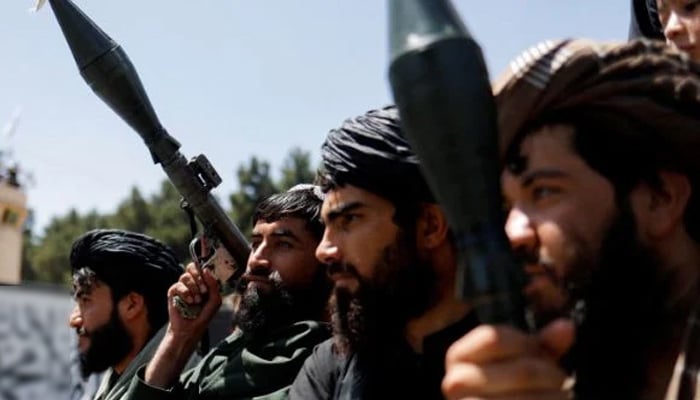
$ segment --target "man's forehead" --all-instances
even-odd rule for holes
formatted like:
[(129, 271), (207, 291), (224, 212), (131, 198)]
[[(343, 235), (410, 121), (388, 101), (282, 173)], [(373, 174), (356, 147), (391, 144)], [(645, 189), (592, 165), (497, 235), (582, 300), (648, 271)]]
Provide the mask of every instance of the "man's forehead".
[(274, 221), (257, 221), (252, 231), (252, 235), (290, 235), (288, 234), (301, 235), (306, 229), (306, 221), (302, 218), (294, 217), (288, 216), (290, 217), (283, 217)]
[(323, 214), (346, 206), (350, 204), (358, 204), (366, 205), (371, 204), (376, 201), (381, 201), (382, 198), (368, 191), (352, 185), (346, 185), (344, 186), (335, 188), (327, 192), (322, 207), (322, 212)]
[(570, 148), (570, 145), (574, 137), (575, 130), (573, 126), (568, 124), (546, 124), (534, 129), (527, 134), (521, 142), (520, 146), (521, 152), (527, 148), (531, 149), (536, 146), (538, 147), (547, 146), (565, 147)]
[(568, 125), (557, 124), (555, 125), (545, 125), (530, 132), (521, 140), (514, 152), (513, 156), (508, 160), (507, 171), (519, 175), (530, 169), (550, 165), (558, 165), (565, 163), (573, 157), (579, 157), (573, 150), (574, 127)]
[(674, 6), (678, 6), (682, 5), (688, 1), (686, 0), (655, 0), (656, 4), (660, 7), (672, 5)]
[(94, 291), (98, 290), (102, 287), (106, 287), (95, 277), (89, 280), (73, 281), (73, 296), (76, 297), (92, 294)]

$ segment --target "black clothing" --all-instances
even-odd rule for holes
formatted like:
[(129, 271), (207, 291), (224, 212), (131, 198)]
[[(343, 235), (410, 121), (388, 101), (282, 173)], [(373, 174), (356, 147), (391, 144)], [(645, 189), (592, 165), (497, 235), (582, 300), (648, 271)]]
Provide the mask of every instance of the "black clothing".
[(434, 198), (421, 172), (418, 159), (401, 129), (398, 111), (395, 106), (388, 106), (381, 109), (372, 110), (363, 115), (344, 121), (341, 127), (331, 130), (321, 148), (321, 156), (323, 164), (322, 172), (326, 179), (340, 186), (348, 184), (364, 189), (390, 200), (405, 198), (420, 202), (435, 203)]
[(404, 340), (394, 344), (388, 343), (373, 354), (355, 354), (343, 355), (334, 350), (333, 338), (321, 343), (307, 360), (292, 386), (290, 393), (290, 400), (337, 399), (387, 399), (391, 398), (422, 399), (442, 399), (441, 384), (444, 374), (445, 354), (449, 346), (467, 332), (478, 325), (475, 313), (471, 312), (460, 321), (425, 338), (424, 343), (423, 354), (416, 354)]

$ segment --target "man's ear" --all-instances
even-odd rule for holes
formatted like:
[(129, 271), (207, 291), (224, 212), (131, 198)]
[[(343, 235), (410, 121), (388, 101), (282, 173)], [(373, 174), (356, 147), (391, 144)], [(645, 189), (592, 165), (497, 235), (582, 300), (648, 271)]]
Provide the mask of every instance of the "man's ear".
[(632, 196), (633, 202), (636, 198), (637, 204), (632, 204), (637, 210), (639, 221), (643, 224), (643, 228), (652, 240), (666, 237), (683, 224), (683, 219), (692, 191), (690, 183), (686, 175), (674, 172), (663, 171), (658, 174), (660, 187), (651, 187), (645, 185)]
[(440, 206), (432, 203), (422, 204), (422, 211), (416, 227), (417, 241), (419, 247), (426, 249), (433, 249), (447, 240), (449, 232), (449, 227), (445, 216)]
[(120, 300), (118, 305), (120, 314), (124, 321), (128, 321), (133, 319), (145, 311), (145, 300), (143, 296), (135, 292), (130, 292)]

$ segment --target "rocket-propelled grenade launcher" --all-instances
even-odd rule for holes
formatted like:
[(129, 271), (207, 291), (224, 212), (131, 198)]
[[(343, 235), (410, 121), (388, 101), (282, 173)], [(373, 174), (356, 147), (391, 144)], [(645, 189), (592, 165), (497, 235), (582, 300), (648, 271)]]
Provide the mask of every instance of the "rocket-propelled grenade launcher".
[(458, 296), (473, 304), (483, 323), (508, 323), (524, 328), (525, 312), (521, 293), (524, 274), (513, 259), (505, 232), (500, 185), (496, 112), (487, 72), (480, 48), (463, 25), (449, 0), (389, 0), (390, 83), (405, 132), (421, 161), (423, 172), (434, 194), (445, 212), (458, 248), (458, 273), (456, 287)]
[[(92, 90), (141, 136), (150, 151), (154, 162), (160, 164), (170, 180), (201, 223), (204, 236), (211, 247), (221, 245), (233, 258), (228, 271), (214, 271), (221, 283), (232, 285), (245, 269), (250, 248), (245, 238), (211, 194), (211, 190), (221, 182), (221, 178), (203, 154), (188, 161), (179, 151), (180, 144), (162, 126), (139, 79), (138, 75), (129, 58), (119, 45), (106, 34), (70, 0), (49, 0), (51, 6), (65, 37), (82, 76)], [(193, 310), (192, 318), (198, 312)]]

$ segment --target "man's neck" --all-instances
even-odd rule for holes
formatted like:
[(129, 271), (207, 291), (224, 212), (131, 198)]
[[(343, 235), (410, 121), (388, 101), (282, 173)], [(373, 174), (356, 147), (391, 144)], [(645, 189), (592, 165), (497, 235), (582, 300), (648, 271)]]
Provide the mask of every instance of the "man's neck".
[(675, 295), (669, 299), (668, 307), (669, 319), (663, 322), (665, 328), (652, 348), (648, 349), (647, 360), (647, 386), (643, 392), (648, 399), (663, 399), (667, 391), (670, 380), (674, 373), (675, 367), (679, 357), (684, 350), (685, 337), (688, 326), (688, 319), (698, 300), (697, 284), (690, 285), (685, 282), (679, 281), (671, 293)]
[(408, 343), (416, 353), (423, 353), (423, 341), (427, 336), (440, 331), (464, 318), (471, 310), (471, 306), (459, 300), (451, 292), (443, 296), (437, 304), (420, 316), (409, 321), (406, 326), (404, 334)]
[(664, 329), (652, 349), (648, 349), (647, 389), (643, 392), (649, 395), (645, 398), (662, 398), (665, 394), (679, 356), (683, 352), (684, 337), (687, 329), (688, 319), (694, 308), (698, 306), (700, 282), (700, 247), (683, 231), (673, 239), (668, 241), (660, 246), (661, 256), (666, 267), (660, 281), (668, 281), (668, 290), (669, 296), (665, 305), (667, 320), (663, 322)]
[(404, 334), (406, 341), (416, 353), (423, 354), (423, 341), (427, 336), (440, 331), (464, 318), (472, 310), (471, 306), (456, 298), (454, 288), (456, 277), (456, 251), (450, 241), (445, 241), (442, 245), (432, 250), (429, 256), (429, 260), (435, 272), (435, 291), (437, 299), (433, 306), (421, 315), (408, 321), (405, 327)]
[(650, 350), (647, 363), (648, 367), (646, 377), (646, 387), (643, 391), (644, 399), (660, 399), (665, 398), (669, 385), (671, 379), (673, 375), (678, 357), (682, 351), (683, 339), (685, 328), (685, 324), (682, 326), (676, 326), (669, 336), (661, 339), (658, 346)]
[(143, 335), (139, 335), (136, 338), (133, 334), (131, 335), (132, 341), (132, 347), (128, 354), (120, 361), (116, 364), (111, 367), (117, 374), (121, 375), (126, 369), (133, 360), (137, 357), (140, 352), (147, 344), (149, 339)]
[(121, 375), (126, 369), (132, 361), (133, 361), (137, 354), (137, 352), (135, 353), (133, 349), (128, 355), (119, 362), (112, 367), (113, 371), (118, 374)]

